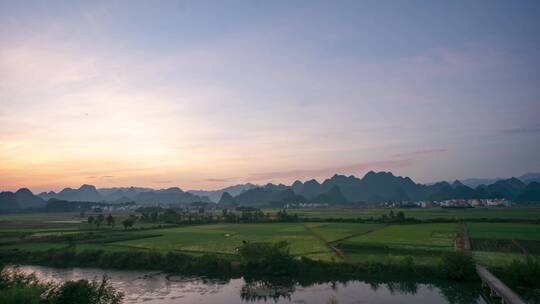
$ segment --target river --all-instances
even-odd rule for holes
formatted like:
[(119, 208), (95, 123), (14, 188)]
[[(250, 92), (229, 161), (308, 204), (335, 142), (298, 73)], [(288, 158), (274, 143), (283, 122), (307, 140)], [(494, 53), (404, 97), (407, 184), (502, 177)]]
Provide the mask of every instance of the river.
[(35, 273), (40, 280), (58, 282), (70, 280), (101, 278), (105, 274), (109, 277), (114, 287), (126, 294), (123, 303), (169, 304), (200, 303), (210, 304), (243, 303), (313, 303), (318, 304), (337, 303), (341, 304), (350, 303), (410, 304), (427, 303), (485, 303), (480, 296), (478, 289), (474, 286), (450, 282), (417, 283), (409, 281), (379, 282), (356, 281), (317, 283), (303, 286), (299, 283), (277, 283), (273, 282), (248, 280), (241, 278), (223, 280), (189, 276), (170, 276), (161, 272), (108, 270), (88, 268), (55, 268), (39, 266), (16, 266), (20, 271), (26, 273)]

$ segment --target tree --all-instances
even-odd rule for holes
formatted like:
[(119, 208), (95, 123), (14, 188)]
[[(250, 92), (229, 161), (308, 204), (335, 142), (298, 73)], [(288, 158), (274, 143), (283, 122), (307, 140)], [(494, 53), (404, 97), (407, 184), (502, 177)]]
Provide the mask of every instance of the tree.
[(115, 224), (115, 219), (109, 212), (109, 214), (107, 218), (107, 225), (112, 227), (113, 229)]
[(399, 222), (404, 222), (405, 220), (405, 216), (404, 212), (400, 211), (398, 213), (397, 211), (396, 220)]
[(123, 225), (125, 230), (126, 230), (131, 227), (133, 227), (133, 226), (137, 219), (137, 216), (133, 215), (130, 215), (129, 217), (122, 222), (122, 226)]
[(95, 221), (96, 225), (99, 230), (100, 226), (105, 219), (106, 218), (102, 215), (104, 214), (99, 214), (99, 215)]
[(87, 221), (89, 224), (93, 224), (95, 219), (93, 216), (89, 216), (87, 220)]

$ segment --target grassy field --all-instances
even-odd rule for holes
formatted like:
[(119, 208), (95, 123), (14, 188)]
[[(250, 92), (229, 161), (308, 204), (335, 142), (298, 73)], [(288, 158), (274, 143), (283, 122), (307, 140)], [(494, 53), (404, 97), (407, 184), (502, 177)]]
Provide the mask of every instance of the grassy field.
[(329, 242), (333, 242), (371, 232), (381, 228), (386, 225), (380, 224), (367, 224), (345, 223), (309, 223), (305, 225), (310, 228), (314, 233), (319, 235), (323, 239)]
[[(290, 243), (290, 250), (293, 255), (325, 260), (342, 260), (326, 243), (341, 248), (348, 262), (359, 262), (374, 261), (388, 263), (410, 256), (414, 257), (414, 263), (435, 265), (444, 252), (453, 250), (453, 242), (457, 232), (458, 223), (442, 223), (397, 225), (324, 222), (248, 224), (221, 224), (160, 228), (155, 224), (137, 223), (132, 231), (123, 231), (120, 223), (130, 213), (114, 213), (117, 225), (114, 229), (103, 225), (101, 229), (89, 224), (77, 213), (41, 214), (0, 215), (0, 250), (11, 250), (15, 249), (37, 251), (67, 247), (69, 243), (62, 237), (71, 236), (84, 238), (76, 241), (76, 249), (135, 250), (177, 251), (197, 255), (207, 253), (234, 254), (243, 241), (262, 242), (286, 241)], [(471, 240), (474, 257), (478, 262), (488, 265), (501, 265), (515, 258), (522, 259), (527, 254), (540, 256), (540, 225), (525, 223), (466, 223), (466, 229)], [(408, 216), (423, 219), (448, 218), (482, 218), (538, 220), (540, 209), (513, 208), (509, 209), (400, 209)], [(367, 218), (389, 213), (390, 209), (317, 209), (313, 210), (290, 210), (289, 214), (298, 213), (301, 217), (322, 218)]]
[(301, 224), (291, 223), (276, 223), (272, 224), (219, 224), (184, 227), (155, 230), (152, 232), (161, 234), (163, 236), (145, 239), (111, 243), (111, 245), (118, 245), (159, 250), (172, 250), (200, 252), (235, 253), (235, 251), (244, 241), (260, 242), (267, 241), (272, 242), (287, 241), (291, 244), (290, 249), (291, 253), (295, 255), (303, 255), (313, 253), (327, 253), (330, 251), (323, 242), (317, 239), (307, 230)]
[[(392, 209), (395, 214), (400, 211), (404, 212), (406, 217), (411, 217), (422, 220), (445, 219), (495, 219), (518, 220), (540, 220), (540, 208), (471, 208), (466, 209), (422, 208), (413, 208), (409, 209)], [(338, 218), (351, 219), (360, 218), (364, 219), (377, 218), (384, 214), (388, 214), (391, 209), (383, 208), (356, 208), (354, 209), (303, 209), (291, 210), (288, 212), (292, 214), (296, 213), (302, 218), (318, 218), (322, 219), (329, 218)], [(267, 211), (273, 212), (274, 210), (268, 209)]]
[(468, 233), (470, 238), (491, 239), (504, 239), (527, 240), (536, 240), (540, 241), (540, 225), (530, 224), (502, 223), (468, 223), (467, 226)]
[(540, 225), (511, 223), (467, 223), (467, 231), (471, 241), (471, 246), (477, 260), (481, 263), (496, 266), (500, 266), (511, 261), (516, 258), (522, 258), (527, 255), (540, 257)]
[(337, 246), (343, 249), (350, 262), (373, 262), (392, 263), (397, 260), (410, 256), (414, 256), (414, 263), (421, 265), (436, 265), (444, 252), (453, 250), (453, 241), (457, 231), (457, 224), (419, 224), (415, 225), (393, 225), (382, 227), (371, 232), (349, 238), (338, 242)]
[(440, 250), (453, 250), (453, 240), (457, 231), (457, 224), (443, 224), (426, 224), (404, 225), (391, 225), (360, 236), (345, 240), (342, 244), (346, 245), (362, 247), (386, 247), (396, 249)]

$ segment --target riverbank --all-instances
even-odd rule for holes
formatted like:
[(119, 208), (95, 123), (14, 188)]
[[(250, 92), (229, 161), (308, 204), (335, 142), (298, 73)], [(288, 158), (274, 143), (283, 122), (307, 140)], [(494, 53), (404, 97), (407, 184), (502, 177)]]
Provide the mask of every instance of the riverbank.
[(55, 268), (40, 266), (21, 266), (16, 269), (24, 273), (35, 273), (39, 279), (58, 281), (99, 278), (106, 274), (115, 288), (126, 295), (123, 303), (172, 304), (196, 303), (215, 304), (219, 303), (264, 302), (282, 304), (300, 303), (321, 304), (333, 303), (346, 304), (357, 303), (358, 299), (371, 303), (402, 304), (413, 304), (420, 303), (435, 304), (460, 303), (464, 304), (475, 303), (483, 303), (478, 282), (462, 282), (428, 279), (415, 276), (411, 278), (390, 278), (347, 280), (322, 280), (318, 282), (301, 282), (289, 279), (272, 277), (255, 279), (251, 277), (228, 278), (211, 278), (204, 276), (173, 275), (157, 271), (108, 270), (92, 268)]
[(438, 266), (415, 265), (413, 257), (388, 259), (384, 262), (351, 263), (343, 262), (329, 262), (314, 260), (305, 257), (295, 258), (284, 251), (276, 250), (272, 251), (272, 245), (266, 245), (271, 247), (258, 249), (256, 261), (242, 255), (230, 256), (207, 254), (197, 256), (174, 252), (162, 253), (154, 251), (133, 250), (119, 251), (87, 250), (78, 251), (73, 248), (61, 249), (54, 249), (43, 251), (0, 250), (0, 262), (7, 264), (27, 264), (60, 267), (94, 267), (106, 269), (141, 270), (158, 270), (176, 274), (199, 275), (218, 277), (237, 278), (243, 276), (258, 276), (256, 275), (297, 278), (299, 281), (306, 280), (316, 281), (320, 278), (351, 279), (385, 276), (414, 276), (438, 279), (475, 280), (474, 263), (471, 257), (465, 254), (448, 252)]

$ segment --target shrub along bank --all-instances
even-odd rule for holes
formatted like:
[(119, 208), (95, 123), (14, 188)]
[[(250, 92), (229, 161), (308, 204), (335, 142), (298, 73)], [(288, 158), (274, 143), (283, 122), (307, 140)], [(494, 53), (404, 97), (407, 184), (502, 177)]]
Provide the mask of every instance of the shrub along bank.
[(5, 304), (69, 304), (73, 303), (84, 304), (120, 304), (124, 295), (114, 289), (106, 277), (104, 277), (100, 280), (94, 280), (90, 281), (86, 280), (70, 281), (60, 284), (40, 282), (34, 275), (22, 274), (15, 270), (11, 269), (5, 269), (0, 264), (0, 303)]
[(383, 263), (370, 261), (363, 263), (355, 263), (315, 261), (305, 257), (296, 258), (289, 253), (289, 245), (285, 242), (274, 243), (256, 242), (244, 242), (238, 251), (238, 255), (225, 256), (213, 254), (208, 254), (197, 256), (176, 252), (163, 253), (152, 251), (138, 251), (134, 250), (118, 251), (88, 250), (77, 251), (73, 249), (56, 249), (39, 252), (33, 252), (17, 250), (0, 251), (0, 262), (16, 264), (22, 263), (60, 267), (95, 267), (113, 269), (161, 270), (172, 273), (214, 276), (219, 277), (237, 277), (251, 275), (302, 277), (310, 276), (315, 278), (329, 276), (351, 279), (369, 276), (409, 276), (413, 274), (436, 278), (445, 278), (457, 280), (470, 280), (476, 278), (473, 259), (469, 254), (461, 252), (447, 252), (441, 260), (440, 265), (433, 266), (415, 265), (413, 257), (392, 260)]

